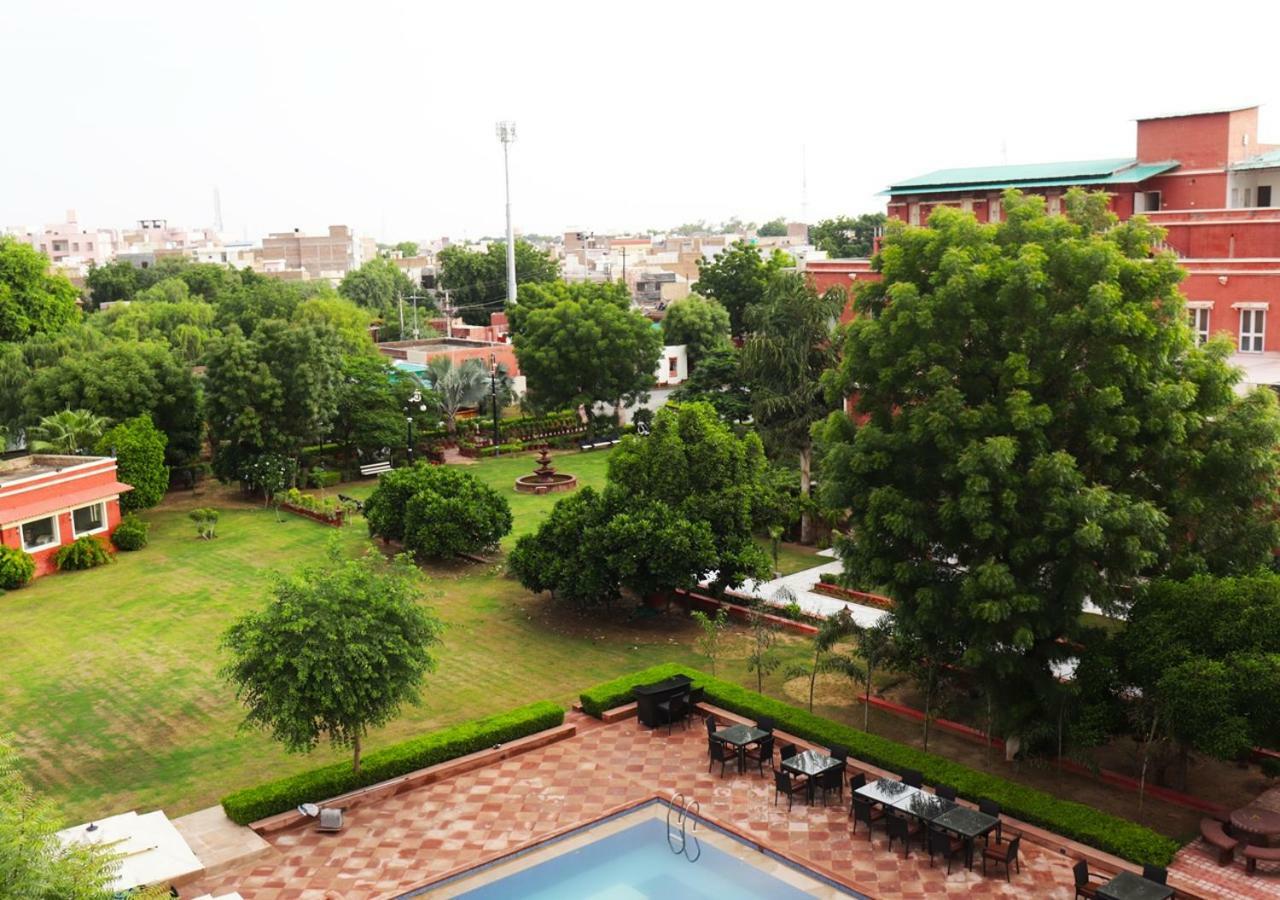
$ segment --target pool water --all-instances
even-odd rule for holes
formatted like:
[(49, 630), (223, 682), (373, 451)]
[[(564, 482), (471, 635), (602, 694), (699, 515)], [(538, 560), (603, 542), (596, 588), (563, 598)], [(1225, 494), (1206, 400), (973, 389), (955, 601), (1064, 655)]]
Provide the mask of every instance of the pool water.
[[(692, 835), (699, 841), (688, 840), (688, 854), (679, 852), (679, 837), (669, 843), (666, 821), (656, 818), (647, 818), (625, 828), (458, 896), (476, 900), (522, 898), (526, 900), (569, 900), (573, 898), (595, 898), (599, 900), (638, 900), (645, 897), (666, 900), (722, 900), (726, 898), (763, 898), (782, 900), (814, 896), (752, 864), (712, 845), (705, 837), (705, 827)], [(754, 850), (749, 851), (767, 863), (774, 863)]]

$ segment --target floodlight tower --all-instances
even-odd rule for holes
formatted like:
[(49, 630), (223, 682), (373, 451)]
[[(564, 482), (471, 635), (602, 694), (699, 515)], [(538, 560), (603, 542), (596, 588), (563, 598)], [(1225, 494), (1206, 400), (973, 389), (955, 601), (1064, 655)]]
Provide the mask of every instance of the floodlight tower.
[(496, 124), (496, 135), (503, 144), (504, 156), (504, 171), (506, 190), (506, 247), (507, 269), (507, 299), (509, 304), (515, 304), (517, 296), (515, 257), (511, 210), (509, 167), (509, 145), (516, 139), (516, 127), (513, 121), (501, 121)]

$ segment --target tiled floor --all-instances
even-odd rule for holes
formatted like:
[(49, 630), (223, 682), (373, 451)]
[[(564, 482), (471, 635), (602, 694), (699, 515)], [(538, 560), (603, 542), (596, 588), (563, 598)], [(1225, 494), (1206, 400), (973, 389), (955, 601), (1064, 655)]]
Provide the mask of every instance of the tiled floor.
[[(1231, 866), (1218, 867), (1216, 852), (1200, 838), (1179, 851), (1171, 869), (1210, 896), (1228, 898), (1280, 898), (1280, 863), (1261, 863), (1254, 875), (1247, 874), (1244, 859), (1238, 854)], [(1273, 788), (1258, 797), (1255, 804), (1280, 812), (1280, 788)]]
[(349, 811), (344, 832), (325, 836), (305, 828), (272, 836), (274, 853), (241, 869), (229, 871), (187, 887), (183, 896), (238, 890), (246, 900), (366, 898), (396, 893), (463, 867), (498, 857), (528, 842), (592, 820), (613, 809), (656, 793), (669, 796), (678, 790), (699, 800), (705, 815), (810, 866), (840, 876), (876, 898), (997, 896), (1068, 898), (1073, 894), (1067, 859), (1024, 843), (1022, 869), (1007, 885), (1002, 874), (984, 878), (978, 870), (929, 868), (927, 855), (915, 848), (907, 861), (887, 850), (882, 831), (869, 843), (864, 829), (852, 837), (845, 805), (787, 810), (784, 797), (775, 807), (771, 782), (757, 775), (706, 774), (705, 737), (700, 728), (653, 733), (631, 719), (603, 727), (588, 719), (576, 737), (461, 776)]

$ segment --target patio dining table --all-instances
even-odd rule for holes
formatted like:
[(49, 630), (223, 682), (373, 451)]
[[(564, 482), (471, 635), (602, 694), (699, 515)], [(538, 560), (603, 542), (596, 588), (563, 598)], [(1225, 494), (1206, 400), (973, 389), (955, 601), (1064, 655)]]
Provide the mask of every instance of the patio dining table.
[(752, 725), (734, 724), (714, 732), (714, 737), (736, 749), (738, 756), (739, 773), (745, 772), (745, 762), (746, 748), (750, 745), (758, 742), (768, 736), (769, 733)]
[(951, 808), (936, 816), (931, 822), (936, 828), (956, 834), (965, 841), (965, 860), (967, 868), (972, 868), (974, 860), (974, 847), (976, 839), (994, 830), (999, 823), (998, 818), (974, 809), (956, 804)]
[(1109, 881), (1097, 887), (1096, 896), (1105, 900), (1166, 900), (1174, 895), (1173, 888), (1149, 880), (1128, 871), (1122, 871)]
[(884, 778), (868, 783), (854, 791), (856, 795), (872, 802), (888, 805), (894, 805), (900, 801), (922, 792), (900, 781)]
[(807, 777), (807, 800), (812, 805), (814, 798), (814, 788), (817, 776), (827, 771), (845, 766), (845, 762), (815, 750), (806, 750), (782, 761), (781, 765), (784, 770)]
[(1232, 834), (1248, 843), (1266, 846), (1273, 837), (1280, 836), (1280, 813), (1259, 805), (1250, 805), (1233, 811), (1230, 815), (1230, 822)]

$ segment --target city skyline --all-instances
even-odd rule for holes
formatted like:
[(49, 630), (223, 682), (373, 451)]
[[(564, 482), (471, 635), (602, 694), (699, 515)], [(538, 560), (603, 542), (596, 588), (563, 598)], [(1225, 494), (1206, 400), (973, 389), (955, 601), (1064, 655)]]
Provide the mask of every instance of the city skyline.
[[(376, 3), (356, 22), (333, 17), (336, 7), (226, 6), (209, 21), (146, 3), (122, 11), (84, 4), (54, 21), (33, 4), (19, 4), (0, 43), (0, 65), (11, 83), (41, 88), (12, 91), (9, 104), (26, 137), (0, 146), (0, 226), (57, 221), (71, 207), (86, 226), (119, 228), (151, 216), (196, 228), (213, 223), (216, 186), (228, 235), (237, 238), (344, 223), (384, 241), (448, 235), (457, 240), (501, 235), (503, 226), (502, 147), (493, 134), (494, 121), (513, 118), (520, 128), (511, 156), (514, 225), (519, 232), (553, 234), (576, 228), (604, 233), (670, 228), (689, 221), (801, 219), (883, 210), (879, 192), (892, 181), (942, 166), (1110, 157), (1128, 153), (1137, 116), (1262, 102), (1265, 141), (1280, 141), (1270, 117), (1263, 55), (1236, 52), (1227, 23), (1199, 22), (1195, 27), (1093, 2), (1066, 23), (1011, 4), (988, 4), (978, 14), (989, 38), (954, 44), (961, 18), (973, 29), (973, 11), (932, 6), (926, 14), (802, 4), (782, 19), (769, 7), (693, 7), (676, 18), (584, 6), (500, 8), (504, 29), (478, 10)], [(1106, 11), (1109, 34), (1143, 35), (1121, 46), (1092, 34), (1090, 10)], [(1002, 67), (1034, 60), (1038, 77), (1000, 78)], [(568, 52), (526, 38), (549, 32)], [(978, 79), (947, 78), (958, 67)]]

